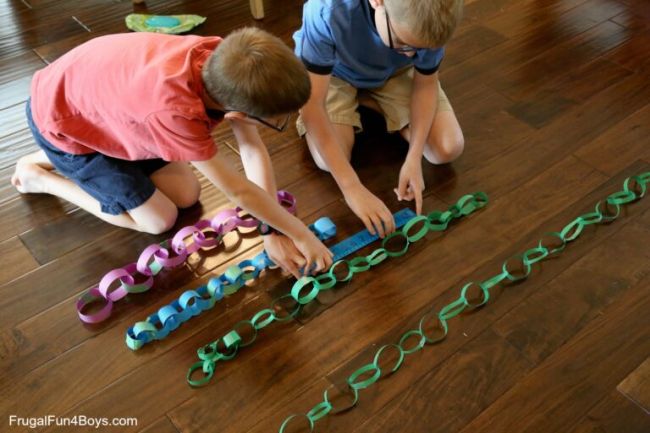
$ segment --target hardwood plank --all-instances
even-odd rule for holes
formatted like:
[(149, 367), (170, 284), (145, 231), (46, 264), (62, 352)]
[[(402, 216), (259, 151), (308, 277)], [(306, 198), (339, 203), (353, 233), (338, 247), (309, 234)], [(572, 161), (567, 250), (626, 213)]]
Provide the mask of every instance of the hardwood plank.
[[(645, 313), (650, 307), (650, 298), (646, 295), (650, 287), (650, 279), (646, 278), (624, 296), (547, 359), (464, 428), (460, 433), (473, 432), (477, 433), (498, 431), (565, 432), (567, 426), (575, 424), (633, 368), (650, 353), (650, 327)], [(620, 338), (620, 329), (627, 329), (626, 338)], [(625, 352), (625, 356), (618, 355)]]
[(627, 6), (628, 10), (631, 10), (638, 15), (643, 17), (647, 20), (650, 16), (650, 7), (646, 1), (640, 0), (618, 0)]
[(0, 110), (25, 102), (29, 98), (31, 81), (31, 76), (26, 76), (0, 85), (0, 92), (3, 96), (2, 100), (0, 100)]
[(622, 382), (618, 384), (617, 389), (619, 391), (636, 404), (648, 415), (650, 415), (650, 356), (643, 363), (625, 378)]
[[(460, 178), (484, 166), (490, 160), (506, 153), (513, 147), (526, 140), (534, 133), (534, 129), (528, 125), (512, 116), (503, 109), (512, 102), (486, 86), (480, 85), (473, 85), (469, 89), (459, 90), (453, 88), (449, 90), (445, 87), (447, 74), (443, 71), (441, 81), (453, 106), (463, 131), (465, 142), (465, 151), (459, 158), (451, 164), (440, 166), (434, 166), (424, 162), (425, 185), (428, 191), (435, 191), (446, 182), (456, 182)], [(470, 190), (460, 187), (456, 191), (463, 193)], [(491, 187), (482, 185), (474, 188), (485, 189)], [(441, 197), (448, 202), (447, 198)]]
[(17, 132), (28, 128), (25, 113), (25, 104), (19, 103), (9, 107), (0, 110), (0, 119), (2, 120), (0, 123), (0, 137), (1, 139)]
[(635, 5), (635, 7), (628, 7), (625, 11), (609, 20), (616, 23), (631, 30), (637, 31), (646, 29), (649, 27), (648, 22), (649, 13), (648, 16), (643, 16), (643, 12), (639, 9), (646, 3), (642, 1), (640, 5)]
[(568, 110), (585, 101), (590, 97), (616, 83), (632, 73), (628, 70), (609, 61), (598, 58), (592, 62), (573, 68), (566, 74), (549, 81), (542, 85), (534, 95), (512, 105), (506, 109), (512, 116), (537, 128), (541, 128), (562, 115)]
[(646, 141), (650, 133), (650, 104), (646, 106), (603, 133), (595, 139), (583, 145), (574, 153), (577, 157), (605, 173), (611, 174), (637, 158), (646, 159), (650, 158), (650, 148)]
[(548, 91), (541, 91), (532, 99), (516, 102), (511, 106), (506, 111), (516, 118), (530, 125), (535, 128), (541, 128), (576, 105), (574, 102), (564, 96)]
[[(635, 224), (627, 226), (610, 239), (606, 244), (599, 245), (541, 290), (530, 297), (512, 311), (504, 316), (493, 325), (494, 330), (519, 350), (535, 365), (539, 363), (553, 353), (563, 344), (582, 329), (605, 309), (627, 293), (631, 288), (636, 287), (645, 276), (650, 275), (650, 253), (647, 248), (647, 241), (650, 237), (650, 212), (635, 219)], [(638, 221), (643, 221), (647, 227), (640, 226)]]
[[(446, 367), (434, 370), (411, 384), (407, 391), (392, 401), (385, 409), (351, 431), (366, 432), (427, 431), (433, 424), (438, 433), (455, 433), (523, 377), (530, 367), (527, 361), (503, 340), (487, 330), (464, 346), (446, 361)], [(425, 395), (433, 398), (423, 399)], [(398, 380), (397, 374), (393, 380)]]
[[(481, 77), (481, 82), (490, 84), (501, 76), (538, 57), (543, 58), (545, 50), (562, 43), (596, 26), (600, 23), (620, 13), (620, 5), (611, 4), (605, 0), (570, 1), (541, 3), (541, 7), (537, 7), (537, 2), (529, 3), (519, 3), (524, 9), (511, 14), (504, 14), (492, 20), (482, 23), (484, 27), (490, 28), (511, 39), (450, 68), (449, 75), (453, 78), (446, 83), (447, 88), (467, 89), (475, 84), (477, 76)], [(533, 8), (536, 12), (529, 12), (525, 8)]]
[(497, 90), (508, 97), (516, 101), (534, 101), (537, 92), (548, 82), (560, 79), (568, 74), (574, 69), (594, 60), (606, 52), (626, 42), (631, 36), (628, 30), (610, 21), (605, 21), (592, 28), (546, 50), (540, 55), (527, 62), (523, 62), (517, 67), (495, 79), (491, 84)]
[[(563, 51), (569, 59), (536, 59), (513, 73), (495, 82), (495, 86), (517, 102), (506, 109), (513, 116), (539, 129), (561, 115), (574, 106), (630, 75), (630, 71), (609, 61), (598, 58), (591, 62), (584, 55), (585, 49), (582, 53), (572, 47)], [(615, 31), (623, 31), (620, 27), (608, 21), (591, 30), (597, 29), (607, 24)], [(610, 41), (614, 44), (621, 42), (614, 38), (627, 34), (623, 33), (614, 34)], [(598, 49), (607, 50), (606, 41), (602, 42)], [(558, 52), (559, 50), (548, 50)]]
[[(459, 27), (470, 26), (476, 23), (481, 23), (498, 16), (511, 15), (521, 13), (521, 5), (528, 5), (533, 2), (529, 0), (516, 1), (518, 0), (479, 0), (475, 1), (466, 1), (463, 13), (463, 19)], [(549, 3), (544, 0), (544, 4)]]
[[(5, 18), (20, 12), (28, 11), (30, 8), (28, 3), (24, 3), (19, 0), (7, 0), (11, 5), (5, 5), (0, 11), (0, 17)], [(8, 2), (5, 0), (3, 3)]]
[(14, 172), (14, 167), (9, 167), (0, 169), (0, 204), (5, 202), (16, 197), (20, 194), (10, 182), (11, 177)]
[[(599, 93), (557, 120), (515, 146), (510, 147), (507, 152), (486, 160), (477, 168), (445, 183), (439, 184), (433, 191), (443, 199), (460, 191), (472, 191), (478, 189), (485, 189), (494, 196), (508, 191), (535, 174), (543, 171), (548, 167), (595, 138), (608, 129), (646, 105), (650, 94), (650, 82), (635, 74), (617, 84)], [(509, 168), (504, 179), (504, 167)]]
[(445, 58), (443, 64), (445, 68), (461, 63), (486, 50), (505, 42), (507, 38), (492, 29), (487, 28), (480, 25), (472, 25), (456, 32), (449, 42), (445, 47)]
[(650, 29), (643, 32), (635, 32), (627, 42), (622, 44), (605, 55), (606, 58), (630, 70), (642, 73), (647, 72), (650, 68), (649, 52), (650, 36)]
[(644, 433), (650, 430), (650, 417), (618, 392), (612, 392), (600, 402), (584, 417), (579, 422), (570, 433)]
[[(75, 209), (73, 205), (55, 197), (42, 194), (25, 194), (5, 201), (0, 208), (0, 240), (5, 240), (9, 238), (52, 220), (58, 218)], [(16, 194), (8, 188), (11, 194)]]
[(42, 44), (79, 34), (86, 33), (85, 29), (59, 6), (55, 6), (48, 8), (39, 8), (17, 13), (12, 20), (8, 20), (6, 25), (0, 30), (0, 57), (17, 54)]
[(598, 58), (593, 61), (586, 63), (570, 70), (568, 74), (555, 78), (542, 88), (554, 93), (563, 95), (566, 98), (576, 102), (583, 102), (592, 97), (600, 91), (613, 85), (630, 75), (630, 71), (612, 62), (602, 58)]
[(164, 417), (159, 419), (159, 420), (139, 432), (141, 433), (181, 433), (167, 417)]
[(13, 55), (4, 56), (0, 57), (0, 84), (4, 85), (27, 77), (31, 77), (35, 71), (39, 70), (45, 66), (44, 62), (31, 50), (26, 50)]
[(14, 237), (0, 243), (0, 260), (3, 264), (3, 268), (0, 271), (0, 284), (4, 284), (12, 280), (37, 268), (38, 264), (25, 247), (18, 237)]
[[(12, 168), (12, 172), (15, 163), (19, 158), (27, 154), (37, 151), (39, 148), (35, 143), (32, 135), (30, 129), (24, 129), (2, 138), (0, 145), (0, 169)], [(4, 200), (5, 196), (3, 194), (0, 201)]]
[(483, 24), (510, 38), (524, 36), (525, 42), (532, 42), (541, 37), (545, 40), (554, 40), (558, 35), (568, 31), (575, 30), (575, 35), (597, 24), (607, 20), (625, 11), (625, 7), (618, 3), (605, 0), (573, 0), (560, 2), (547, 1), (539, 2), (521, 2), (506, 14), (501, 14)]

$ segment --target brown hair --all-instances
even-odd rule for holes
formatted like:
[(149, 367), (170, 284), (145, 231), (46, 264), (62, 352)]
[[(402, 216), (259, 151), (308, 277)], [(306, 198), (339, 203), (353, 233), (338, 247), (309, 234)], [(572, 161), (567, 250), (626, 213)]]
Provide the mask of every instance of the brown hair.
[(263, 30), (253, 27), (248, 27), (234, 31), (221, 41), (214, 52), (205, 63), (202, 70), (202, 76), (205, 87), (210, 97), (228, 109), (240, 111), (259, 117), (269, 117), (296, 111), (308, 101), (311, 89), (309, 77), (303, 64), (280, 39)]
[(385, 0), (385, 6), (393, 20), (410, 29), (414, 36), (431, 48), (440, 47), (446, 43), (451, 37), (462, 16), (463, 0)]

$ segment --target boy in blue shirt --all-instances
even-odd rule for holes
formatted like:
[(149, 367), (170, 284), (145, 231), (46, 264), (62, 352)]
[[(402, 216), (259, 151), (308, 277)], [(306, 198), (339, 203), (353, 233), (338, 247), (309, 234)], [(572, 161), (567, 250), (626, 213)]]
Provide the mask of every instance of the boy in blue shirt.
[(363, 186), (349, 162), (354, 141), (354, 134), (362, 129), (357, 107), (360, 103), (384, 114), (389, 132), (399, 131), (409, 143), (409, 151), (400, 171), (398, 185), (394, 190), (399, 200), (415, 200), (417, 213), (421, 214), (423, 184), (422, 156), (435, 165), (455, 160), (463, 152), (464, 142), (462, 132), (454, 113), (438, 81), (438, 70), (444, 54), (443, 44), (449, 39), (461, 15), (463, 0), (308, 0), (304, 5), (302, 27), (294, 34), (295, 50), (309, 71), (312, 89), (310, 99), (302, 109), (297, 124), (299, 135), (305, 135), (311, 153), (317, 165), (332, 174), (350, 207), (363, 222), (369, 231), (384, 236), (394, 231), (395, 227), (391, 213), (383, 202)]

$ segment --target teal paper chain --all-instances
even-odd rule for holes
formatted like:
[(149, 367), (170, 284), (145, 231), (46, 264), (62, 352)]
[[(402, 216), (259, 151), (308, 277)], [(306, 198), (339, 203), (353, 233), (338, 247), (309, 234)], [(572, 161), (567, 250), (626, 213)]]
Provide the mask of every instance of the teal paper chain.
[[(294, 284), (290, 293), (276, 298), (269, 307), (258, 312), (249, 320), (239, 321), (232, 330), (217, 340), (202, 347), (197, 352), (199, 361), (192, 365), (187, 374), (187, 381), (192, 386), (202, 386), (208, 383), (213, 376), (217, 362), (230, 360), (234, 358), (239, 349), (250, 345), (254, 342), (259, 331), (274, 322), (285, 322), (297, 316), (305, 305), (317, 298), (319, 292), (332, 289), (337, 283), (350, 281), (354, 274), (364, 272), (381, 263), (388, 258), (401, 256), (406, 253), (411, 243), (418, 241), (431, 231), (444, 231), (452, 220), (466, 216), (487, 205), (488, 199), (483, 192), (463, 196), (446, 211), (435, 211), (426, 216), (422, 215), (411, 218), (402, 228), (383, 239), (382, 246), (367, 256), (358, 256), (348, 260), (340, 260), (334, 263), (328, 271), (316, 277), (307, 276), (299, 278)], [(280, 303), (287, 301), (294, 303), (287, 313), (281, 314)], [(204, 377), (193, 381), (192, 376), (196, 370), (202, 370)], [(251, 336), (245, 339), (239, 334), (249, 330)], [(347, 266), (347, 271), (340, 273), (343, 266)], [(399, 247), (389, 247), (397, 242)]]
[[(329, 391), (334, 385), (325, 390), (322, 401), (317, 404), (305, 414), (294, 414), (285, 419), (279, 429), (279, 433), (283, 433), (291, 421), (306, 421), (312, 433), (316, 422), (326, 416), (349, 410), (355, 406), (359, 398), (359, 391), (369, 387), (381, 378), (396, 372), (402, 364), (406, 356), (423, 349), (426, 344), (436, 344), (445, 339), (448, 333), (448, 320), (464, 312), (478, 308), (486, 304), (490, 298), (490, 289), (503, 282), (513, 282), (525, 279), (530, 275), (534, 264), (562, 251), (568, 243), (578, 238), (586, 226), (612, 222), (620, 215), (622, 205), (626, 205), (643, 197), (650, 182), (650, 171), (625, 179), (622, 190), (608, 196), (605, 201), (600, 201), (595, 205), (595, 210), (578, 217), (558, 232), (547, 233), (539, 242), (537, 246), (528, 250), (505, 261), (499, 274), (480, 283), (470, 282), (462, 287), (459, 298), (445, 306), (437, 312), (432, 308), (423, 315), (416, 329), (409, 330), (402, 335), (397, 344), (382, 345), (376, 352), (372, 362), (359, 368), (348, 377), (346, 390), (339, 392), (349, 395), (349, 403), (340, 407), (334, 407)], [(391, 368), (383, 375), (380, 367), (382, 355), (390, 350), (395, 351), (396, 356)], [(519, 274), (511, 272), (508, 265), (514, 259), (521, 260), (522, 270)], [(553, 239), (557, 245), (545, 245), (545, 240)]]

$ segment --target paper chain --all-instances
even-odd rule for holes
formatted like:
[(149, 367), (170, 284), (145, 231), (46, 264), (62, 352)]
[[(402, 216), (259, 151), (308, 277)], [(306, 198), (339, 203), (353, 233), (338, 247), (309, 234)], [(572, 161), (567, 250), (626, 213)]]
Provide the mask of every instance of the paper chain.
[[(623, 190), (608, 196), (605, 201), (600, 201), (595, 205), (595, 210), (578, 217), (558, 232), (547, 233), (539, 242), (537, 246), (507, 260), (503, 264), (501, 273), (480, 283), (470, 282), (462, 287), (459, 298), (437, 311), (433, 307), (421, 317), (417, 328), (404, 333), (397, 343), (384, 345), (377, 350), (372, 362), (360, 367), (347, 378), (347, 389), (337, 391), (342, 396), (348, 395), (350, 402), (340, 407), (333, 407), (329, 390), (336, 389), (334, 384), (324, 391), (323, 400), (305, 414), (294, 414), (285, 419), (279, 429), (279, 433), (283, 433), (292, 421), (306, 420), (312, 433), (316, 422), (326, 416), (349, 410), (355, 406), (359, 398), (359, 391), (369, 387), (380, 379), (396, 372), (402, 364), (406, 356), (423, 349), (425, 345), (438, 343), (445, 339), (448, 333), (448, 320), (467, 310), (473, 310), (486, 304), (490, 297), (490, 289), (503, 282), (513, 282), (526, 279), (532, 271), (532, 265), (562, 251), (568, 243), (578, 238), (585, 227), (589, 225), (612, 222), (620, 215), (621, 207), (643, 197), (650, 182), (650, 171), (624, 180)], [(396, 359), (390, 369), (383, 375), (380, 367), (382, 355), (390, 350), (394, 351), (397, 356), (387, 356), (385, 360)], [(522, 270), (519, 274), (509, 271), (509, 264), (514, 259), (521, 260)], [(551, 239), (558, 245), (548, 244)], [(636, 186), (631, 186), (633, 180)]]
[[(349, 260), (337, 260), (327, 272), (315, 277), (308, 276), (302, 277), (295, 282), (290, 293), (275, 299), (270, 308), (264, 309), (255, 314), (251, 320), (245, 320), (235, 324), (232, 330), (219, 339), (200, 348), (197, 352), (200, 360), (191, 366), (187, 374), (187, 381), (192, 386), (201, 386), (207, 384), (214, 375), (216, 363), (234, 358), (240, 347), (246, 347), (255, 341), (258, 331), (275, 322), (282, 322), (290, 320), (302, 310), (303, 306), (314, 300), (320, 292), (332, 289), (337, 283), (350, 281), (354, 274), (364, 272), (379, 264), (388, 258), (401, 256), (406, 253), (411, 243), (420, 240), (430, 231), (444, 231), (452, 220), (468, 215), (485, 206), (489, 200), (485, 194), (481, 192), (464, 196), (446, 211), (435, 211), (426, 216), (415, 216), (408, 221), (401, 230), (395, 232), (383, 239), (382, 246), (367, 256), (358, 256)], [(286, 300), (293, 302), (290, 313), (281, 314), (280, 303)], [(199, 368), (203, 373), (203, 377), (197, 380), (192, 380), (192, 376)], [(341, 276), (337, 275), (337, 270), (346, 265), (348, 270)], [(244, 340), (240, 334), (247, 330), (250, 331), (251, 336)], [(404, 244), (390, 250), (388, 245), (395, 242)]]
[[(98, 323), (108, 318), (112, 311), (114, 303), (129, 294), (146, 292), (153, 286), (154, 276), (166, 268), (174, 268), (184, 263), (187, 257), (202, 248), (207, 249), (216, 247), (227, 233), (240, 227), (251, 228), (258, 226), (259, 221), (250, 215), (240, 216), (242, 209), (238, 208), (223, 210), (210, 220), (200, 220), (194, 225), (185, 227), (180, 230), (171, 238), (159, 244), (153, 244), (145, 248), (136, 263), (132, 263), (109, 272), (102, 278), (98, 285), (90, 289), (78, 299), (76, 305), (79, 317), (84, 323)], [(294, 215), (296, 208), (295, 197), (286, 191), (280, 191), (277, 194), (278, 202)], [(100, 301), (105, 302), (101, 309), (91, 314), (83, 313), (89, 304)], [(193, 242), (188, 245), (184, 239), (191, 235)], [(117, 288), (112, 288), (117, 282)]]
[[(181, 324), (211, 308), (225, 296), (234, 294), (249, 281), (258, 277), (261, 271), (270, 266), (275, 265), (264, 251), (251, 259), (245, 260), (236, 265), (229, 266), (222, 275), (210, 279), (207, 284), (185, 292), (177, 299), (161, 308), (144, 321), (138, 322), (126, 331), (126, 345), (132, 350), (137, 350), (151, 341), (164, 339), (171, 332), (177, 329)], [(336, 236), (336, 225), (328, 218), (321, 218), (308, 227), (323, 241)]]

